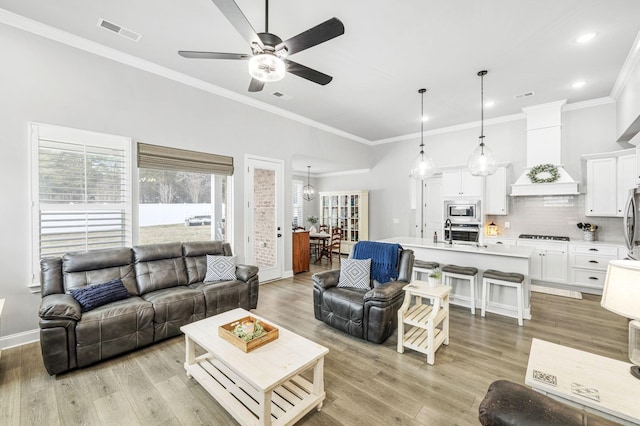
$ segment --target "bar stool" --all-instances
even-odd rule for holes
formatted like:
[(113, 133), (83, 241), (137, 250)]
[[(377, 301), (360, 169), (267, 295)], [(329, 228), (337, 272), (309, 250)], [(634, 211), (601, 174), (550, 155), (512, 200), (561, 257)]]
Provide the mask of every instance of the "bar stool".
[[(442, 267), (442, 274), (443, 284), (446, 285), (452, 286), (451, 280), (454, 279), (469, 281), (470, 293), (470, 306), (471, 312), (474, 316), (476, 307), (475, 302), (475, 296), (476, 278), (478, 273), (478, 269), (474, 267), (467, 267), (455, 265), (446, 265)], [(464, 297), (456, 296), (457, 298), (464, 299)]]
[(437, 262), (423, 261), (419, 260), (415, 260), (413, 270), (413, 279), (418, 280), (421, 274), (427, 274), (427, 276), (432, 273), (434, 269), (439, 268), (440, 264)]
[(491, 284), (516, 288), (517, 296), (517, 315), (514, 317), (518, 319), (518, 325), (523, 327), (523, 317), (524, 305), (522, 288), (525, 276), (519, 273), (505, 272), (490, 269), (483, 272), (481, 308), (481, 316), (485, 318), (485, 313)]

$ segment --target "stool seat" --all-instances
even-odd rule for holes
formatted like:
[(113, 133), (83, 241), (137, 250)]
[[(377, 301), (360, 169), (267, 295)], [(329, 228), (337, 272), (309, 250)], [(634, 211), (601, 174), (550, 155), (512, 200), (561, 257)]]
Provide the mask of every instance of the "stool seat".
[(437, 262), (415, 260), (414, 263), (414, 267), (426, 269), (430, 269), (432, 270), (439, 267), (441, 265)]
[(523, 274), (510, 272), (505, 272), (494, 270), (489, 269), (484, 271), (483, 276), (485, 278), (490, 278), (510, 282), (519, 283), (523, 282), (525, 278)]
[(474, 267), (467, 267), (455, 265), (446, 265), (442, 267), (442, 272), (452, 273), (454, 274), (463, 275), (467, 275), (472, 276), (477, 274), (478, 273), (478, 269)]

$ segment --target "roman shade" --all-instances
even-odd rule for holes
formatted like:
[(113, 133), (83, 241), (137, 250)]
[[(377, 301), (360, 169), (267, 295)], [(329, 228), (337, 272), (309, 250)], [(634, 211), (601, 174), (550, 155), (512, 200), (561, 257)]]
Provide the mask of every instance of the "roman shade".
[(160, 146), (141, 143), (137, 143), (137, 159), (139, 168), (144, 168), (168, 170), (173, 170), (231, 176), (234, 172), (233, 157)]

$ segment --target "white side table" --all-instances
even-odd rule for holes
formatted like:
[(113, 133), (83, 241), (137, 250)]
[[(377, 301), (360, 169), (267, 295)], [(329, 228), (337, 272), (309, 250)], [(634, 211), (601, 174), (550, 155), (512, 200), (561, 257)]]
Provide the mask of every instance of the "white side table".
[[(425, 281), (413, 281), (404, 287), (405, 295), (404, 302), (398, 312), (398, 343), (397, 352), (403, 353), (405, 347), (426, 354), (428, 364), (433, 365), (435, 358), (435, 352), (442, 344), (449, 345), (449, 295), (452, 288), (443, 285), (432, 287)], [(431, 304), (424, 304), (422, 299), (429, 299)], [(405, 325), (411, 326), (407, 331)], [(416, 299), (412, 306), (412, 298)]]
[(638, 398), (640, 394), (640, 381), (631, 375), (629, 371), (631, 364), (534, 338), (532, 342), (525, 382), (535, 390), (563, 402), (626, 425), (636, 425), (640, 423), (640, 404)]

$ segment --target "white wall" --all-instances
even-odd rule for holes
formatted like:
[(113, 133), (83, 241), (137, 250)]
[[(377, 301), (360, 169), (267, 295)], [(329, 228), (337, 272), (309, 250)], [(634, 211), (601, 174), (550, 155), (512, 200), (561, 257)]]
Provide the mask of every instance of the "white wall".
[[(285, 164), (285, 182), (291, 182), (291, 160), (295, 152), (315, 153), (320, 145), (327, 156), (339, 150), (341, 157), (351, 159), (357, 169), (369, 167), (370, 155), (369, 147), (299, 123), (78, 50), (5, 25), (0, 25), (0, 50), (4, 53), (0, 70), (0, 115), (2, 119), (0, 130), (2, 199), (0, 229), (0, 253), (2, 276), (0, 283), (0, 298), (6, 298), (3, 320), (3, 336), (15, 335), (37, 328), (40, 295), (30, 293), (27, 287), (30, 282), (30, 199), (27, 122), (33, 121), (132, 137), (136, 141), (232, 156), (235, 162), (234, 189), (235, 253), (243, 260), (243, 173), (244, 153), (284, 160)], [(287, 239), (285, 250), (285, 270), (291, 270), (291, 240)], [(285, 186), (285, 204), (291, 205), (291, 184)], [(291, 209), (285, 209), (284, 227), (291, 223)], [(310, 94), (323, 88), (309, 85)], [(0, 346), (12, 344), (5, 339)]]

